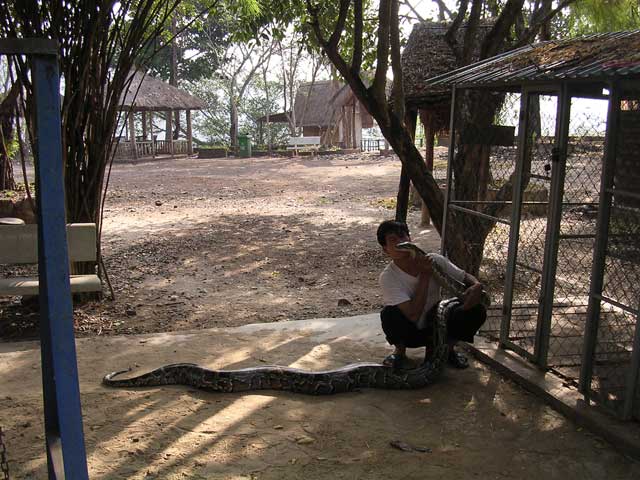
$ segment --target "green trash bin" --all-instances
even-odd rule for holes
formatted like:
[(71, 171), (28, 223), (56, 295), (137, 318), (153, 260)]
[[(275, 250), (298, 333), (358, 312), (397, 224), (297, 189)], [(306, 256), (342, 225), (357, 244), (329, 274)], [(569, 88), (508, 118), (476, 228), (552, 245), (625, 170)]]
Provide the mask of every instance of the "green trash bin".
[(252, 156), (252, 152), (252, 142), (251, 144), (252, 137), (249, 135), (239, 135), (238, 138), (239, 152), (239, 156), (247, 158)]

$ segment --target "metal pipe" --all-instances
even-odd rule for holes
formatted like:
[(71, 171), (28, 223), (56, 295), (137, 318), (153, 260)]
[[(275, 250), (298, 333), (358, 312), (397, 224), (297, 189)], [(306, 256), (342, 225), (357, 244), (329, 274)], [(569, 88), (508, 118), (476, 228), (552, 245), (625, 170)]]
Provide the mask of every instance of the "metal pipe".
[(556, 146), (553, 153), (552, 160), (554, 164), (552, 168), (551, 194), (551, 202), (546, 232), (542, 282), (540, 291), (541, 309), (539, 313), (535, 352), (538, 363), (541, 367), (546, 367), (549, 347), (549, 338), (550, 334), (557, 263), (557, 258), (565, 179), (570, 116), (571, 99), (566, 83), (562, 83), (558, 98), (556, 124)]
[(457, 96), (457, 88), (454, 84), (452, 88), (450, 118), (450, 138), (448, 154), (447, 177), (447, 181), (445, 193), (443, 213), (441, 232), (441, 255), (446, 256), (446, 242), (447, 220), (449, 212), (449, 204), (451, 196), (452, 176), (452, 170), (456, 141), (456, 134), (455, 130), (456, 124), (455, 119)]
[(528, 116), (526, 115), (529, 93), (526, 88), (521, 95), (520, 102), (520, 112), (518, 136), (518, 156), (516, 162), (514, 174), (515, 174), (513, 190), (513, 205), (511, 214), (507, 264), (505, 276), (505, 287), (503, 301), (503, 317), (500, 329), (500, 346), (506, 346), (508, 342), (511, 318), (511, 311), (513, 300), (513, 288), (515, 277), (518, 246), (523, 195), (522, 185), (524, 173), (524, 163), (526, 152), (526, 142), (528, 126)]
[(600, 204), (598, 209), (597, 232), (593, 255), (591, 275), (591, 281), (583, 347), (582, 366), (579, 384), (579, 389), (588, 400), (591, 393), (591, 384), (593, 368), (593, 361), (597, 339), (601, 306), (606, 250), (607, 246), (611, 204), (613, 198), (612, 193), (617, 152), (617, 146), (616, 135), (618, 130), (620, 103), (620, 91), (616, 83), (610, 83), (610, 97), (607, 118), (607, 127), (605, 137), (605, 149), (600, 189)]
[(508, 225), (510, 225), (510, 222), (506, 220), (480, 212), (453, 204), (449, 204), (449, 208), (458, 211), (465, 212), (465, 213), (489, 220)]
[[(622, 414), (622, 418), (626, 420), (630, 419), (633, 415), (636, 392), (638, 388), (638, 375), (640, 371), (640, 313), (636, 315), (636, 321), (633, 345), (630, 367), (627, 373), (625, 394)], [(639, 304), (638, 310), (640, 310), (640, 306)]]
[(605, 302), (610, 304), (630, 314), (635, 315), (639, 315), (640, 311), (632, 308), (606, 296), (601, 294), (594, 294), (595, 299), (599, 300), (601, 302)]

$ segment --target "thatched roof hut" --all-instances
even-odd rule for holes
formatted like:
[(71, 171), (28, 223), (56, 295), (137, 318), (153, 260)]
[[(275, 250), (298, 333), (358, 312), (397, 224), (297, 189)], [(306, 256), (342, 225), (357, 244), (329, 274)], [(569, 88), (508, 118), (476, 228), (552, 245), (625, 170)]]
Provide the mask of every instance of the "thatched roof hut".
[[(327, 127), (336, 122), (337, 112), (345, 106), (354, 104), (355, 97), (349, 86), (337, 81), (327, 80), (304, 83), (297, 89), (294, 107), (297, 127)], [(373, 119), (364, 108), (361, 108), (362, 124), (363, 128), (371, 128), (373, 124)]]
[[(405, 96), (405, 101), (408, 107), (428, 111), (434, 116), (441, 117), (437, 123), (439, 127), (446, 128), (449, 112), (450, 88), (429, 86), (426, 81), (431, 78), (452, 71), (459, 67), (454, 53), (445, 38), (446, 32), (451, 24), (439, 22), (422, 22), (414, 26), (402, 54), (402, 61)], [(472, 62), (478, 59), (481, 41), (486, 35), (492, 26), (492, 22), (484, 22), (479, 25), (477, 32), (477, 39), (472, 57)], [(467, 28), (463, 24), (458, 30), (457, 35), (458, 41), (461, 45)]]
[(121, 109), (128, 110), (133, 106), (133, 111), (157, 111), (180, 110), (198, 110), (205, 107), (204, 101), (184, 91), (161, 80), (139, 71), (134, 74), (134, 77), (128, 90), (123, 96), (121, 100)]

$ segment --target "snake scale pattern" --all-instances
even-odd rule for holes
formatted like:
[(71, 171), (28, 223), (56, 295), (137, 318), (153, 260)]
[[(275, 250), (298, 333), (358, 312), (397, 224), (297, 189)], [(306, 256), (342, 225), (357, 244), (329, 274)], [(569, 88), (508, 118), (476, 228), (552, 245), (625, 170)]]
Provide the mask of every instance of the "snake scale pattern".
[[(446, 342), (446, 323), (449, 314), (461, 301), (457, 298), (440, 301), (438, 305), (433, 352), (429, 359), (416, 368), (408, 369), (396, 369), (376, 363), (355, 363), (340, 368), (324, 371), (308, 371), (282, 366), (264, 366), (232, 370), (213, 370), (189, 363), (180, 363), (167, 365), (135, 377), (127, 378), (115, 378), (131, 370), (121, 370), (107, 374), (103, 379), (103, 384), (110, 387), (150, 387), (168, 385), (183, 385), (206, 391), (228, 393), (262, 390), (278, 390), (311, 395), (326, 395), (353, 391), (363, 388), (396, 389), (415, 389), (424, 387), (435, 382), (445, 366), (448, 350)], [(463, 287), (438, 269), (434, 261), (434, 278), (446, 290), (459, 296)], [(416, 246), (407, 242), (398, 246), (408, 249), (417, 254), (426, 254)]]

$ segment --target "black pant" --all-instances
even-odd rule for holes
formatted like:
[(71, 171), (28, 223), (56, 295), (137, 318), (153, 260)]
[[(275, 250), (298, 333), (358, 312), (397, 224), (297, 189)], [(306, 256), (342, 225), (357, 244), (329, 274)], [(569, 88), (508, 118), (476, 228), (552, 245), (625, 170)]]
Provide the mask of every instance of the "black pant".
[[(381, 313), (382, 328), (390, 345), (401, 345), (411, 348), (431, 345), (433, 340), (433, 330), (437, 309), (437, 304), (427, 314), (427, 327), (421, 330), (417, 328), (416, 324), (408, 319), (397, 306), (385, 306)], [(449, 316), (447, 323), (447, 336), (449, 341), (465, 341), (473, 344), (474, 336), (486, 320), (486, 308), (479, 304), (465, 311), (461, 305), (456, 306)]]

